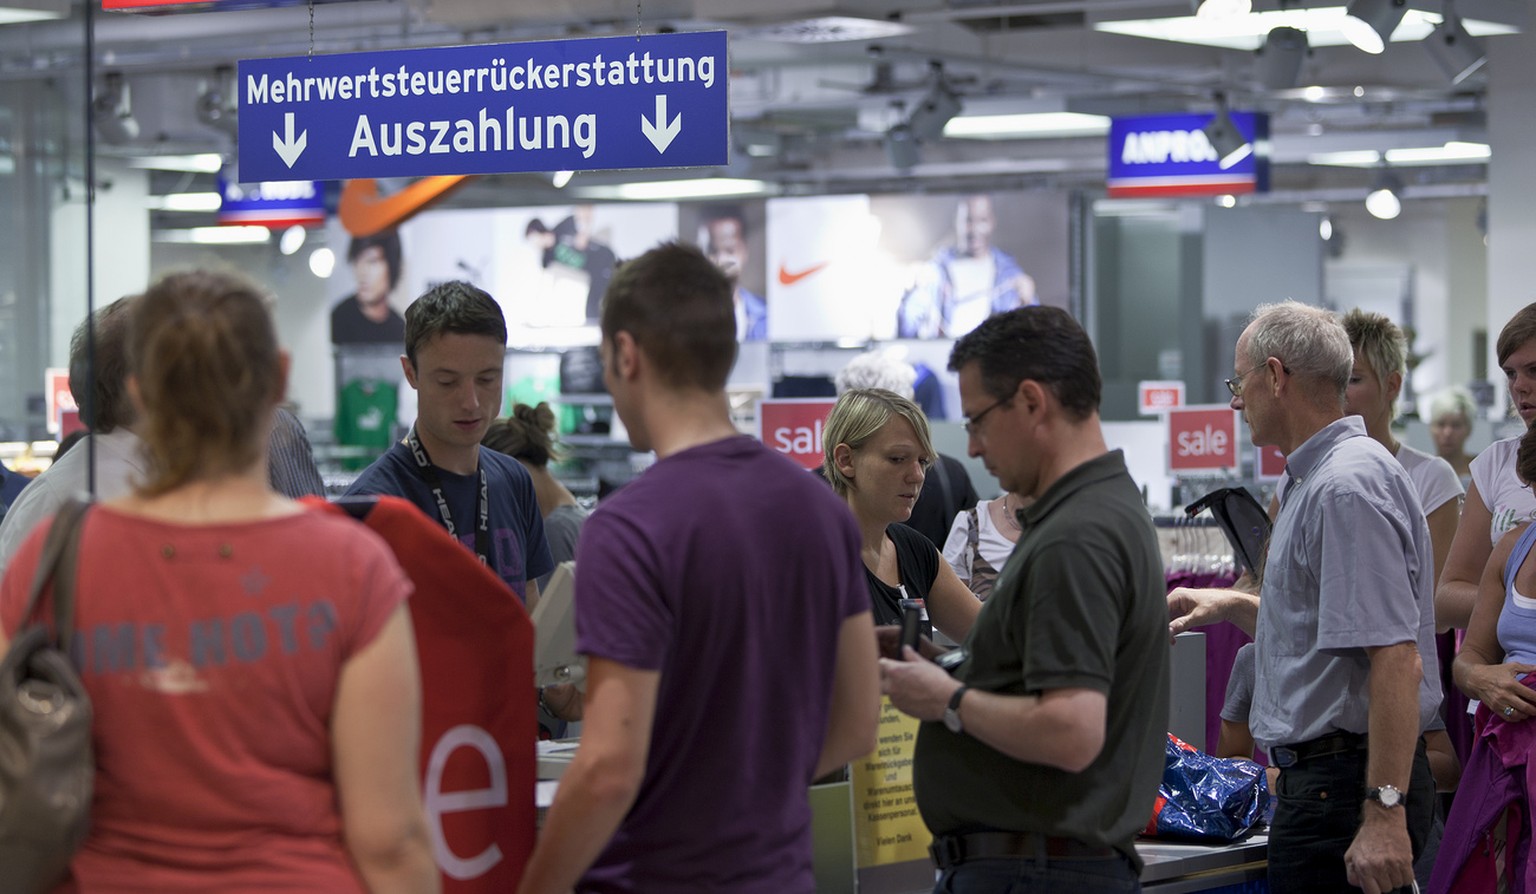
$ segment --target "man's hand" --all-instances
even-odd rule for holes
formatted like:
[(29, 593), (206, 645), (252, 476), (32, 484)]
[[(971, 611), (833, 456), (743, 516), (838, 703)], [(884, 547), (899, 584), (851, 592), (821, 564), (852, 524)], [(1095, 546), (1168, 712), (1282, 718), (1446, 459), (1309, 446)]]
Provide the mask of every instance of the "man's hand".
[(1251, 635), (1256, 621), (1258, 600), (1256, 596), (1233, 590), (1217, 589), (1196, 589), (1180, 587), (1168, 592), (1167, 599), (1170, 620), (1169, 627), (1170, 641), (1179, 634), (1193, 628), (1224, 621), (1232, 621)]
[[(881, 657), (896, 660), (901, 660), (901, 627), (897, 625), (882, 625), (875, 628)], [(923, 657), (931, 661), (948, 650), (938, 646), (928, 637), (919, 637), (918, 653)]]
[(921, 656), (909, 646), (903, 649), (903, 660), (880, 658), (881, 690), (899, 710), (920, 720), (934, 721), (942, 719), (950, 698), (961, 684), (942, 668)]
[(1411, 844), (1402, 807), (1385, 808), (1372, 802), (1364, 804), (1365, 819), (1345, 856), (1347, 880), (1368, 894), (1382, 894), (1411, 885), (1414, 880)]

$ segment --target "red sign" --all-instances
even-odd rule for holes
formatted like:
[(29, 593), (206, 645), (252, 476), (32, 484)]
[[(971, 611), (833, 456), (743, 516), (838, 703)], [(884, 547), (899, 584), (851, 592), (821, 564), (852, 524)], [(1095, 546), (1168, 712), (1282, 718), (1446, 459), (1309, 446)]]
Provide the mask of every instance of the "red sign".
[(45, 409), (47, 420), (47, 427), (50, 432), (60, 437), (67, 432), (61, 432), (61, 413), (65, 411), (74, 411), (78, 409), (77, 403), (70, 389), (68, 370), (61, 368), (47, 368), (45, 372)]
[(833, 398), (809, 398), (805, 399), (764, 399), (758, 407), (758, 437), (769, 447), (787, 456), (806, 469), (816, 469), (824, 463), (822, 434), (826, 419), (836, 402)]
[(1280, 478), (1284, 474), (1287, 461), (1285, 456), (1275, 446), (1256, 447), (1256, 460), (1257, 478), (1264, 480)]
[(1184, 405), (1185, 387), (1183, 381), (1143, 381), (1138, 384), (1138, 398), (1141, 415), (1158, 415), (1170, 409)]
[(1238, 414), (1228, 406), (1184, 407), (1171, 410), (1167, 413), (1169, 441), (1169, 470), (1173, 473), (1210, 471), (1235, 471), (1240, 465), (1238, 450)]

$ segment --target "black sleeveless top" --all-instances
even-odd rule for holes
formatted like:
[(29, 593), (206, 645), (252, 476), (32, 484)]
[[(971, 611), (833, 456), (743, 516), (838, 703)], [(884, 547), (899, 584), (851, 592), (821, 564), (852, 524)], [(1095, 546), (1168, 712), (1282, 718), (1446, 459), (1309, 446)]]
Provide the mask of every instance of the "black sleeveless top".
[(900, 600), (904, 598), (925, 600), (938, 575), (940, 557), (934, 544), (923, 535), (903, 524), (892, 524), (885, 530), (895, 547), (900, 581), (906, 591), (904, 597), (900, 588), (890, 586), (878, 578), (866, 565), (864, 570), (871, 597), (875, 625), (900, 624), (902, 615)]

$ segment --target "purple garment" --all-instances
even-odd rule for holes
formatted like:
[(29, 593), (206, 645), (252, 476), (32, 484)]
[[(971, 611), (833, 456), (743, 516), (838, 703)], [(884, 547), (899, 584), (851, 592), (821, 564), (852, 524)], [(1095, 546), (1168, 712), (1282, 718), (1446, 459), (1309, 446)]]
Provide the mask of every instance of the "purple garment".
[(637, 800), (614, 837), (579, 885), (578, 891), (813, 892), (809, 788), (825, 737), (840, 628), (847, 618), (871, 610), (859, 556), (860, 534), (849, 510), (824, 483), (750, 437), (732, 437), (668, 456), (598, 507), (586, 522), (578, 549), (576, 585), (577, 651), (641, 670), (660, 671), (659, 690), (645, 773)]
[[(1516, 870), (1511, 873), (1511, 894), (1536, 894), (1536, 866), (1530, 859), (1531, 831), (1530, 818), (1531, 792), (1536, 789), (1536, 760), (1532, 760), (1536, 742), (1536, 721), (1528, 720), (1510, 723), (1490, 712), (1486, 705), (1479, 705), (1476, 720), (1482, 731), (1463, 772), (1447, 823), (1429, 888), (1430, 894), (1457, 894), (1470, 888), (1458, 883), (1464, 866), (1474, 856), (1492, 826), (1506, 807), (1517, 802), (1525, 817), (1518, 835), (1508, 838), (1505, 861)], [(1523, 683), (1536, 689), (1536, 675), (1528, 675)]]

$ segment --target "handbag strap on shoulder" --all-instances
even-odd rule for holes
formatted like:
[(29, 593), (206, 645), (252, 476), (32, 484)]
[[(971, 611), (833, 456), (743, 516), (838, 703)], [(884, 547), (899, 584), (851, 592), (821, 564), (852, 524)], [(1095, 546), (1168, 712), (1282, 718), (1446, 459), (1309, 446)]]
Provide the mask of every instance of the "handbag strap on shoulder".
[(65, 633), (73, 628), (74, 597), (80, 537), (84, 519), (91, 503), (78, 497), (67, 500), (57, 512), (45, 540), (30, 589), (24, 621), (35, 621), (44, 603), (44, 595), (51, 579), (53, 583), (52, 589), (55, 643), (63, 646), (66, 640)]

